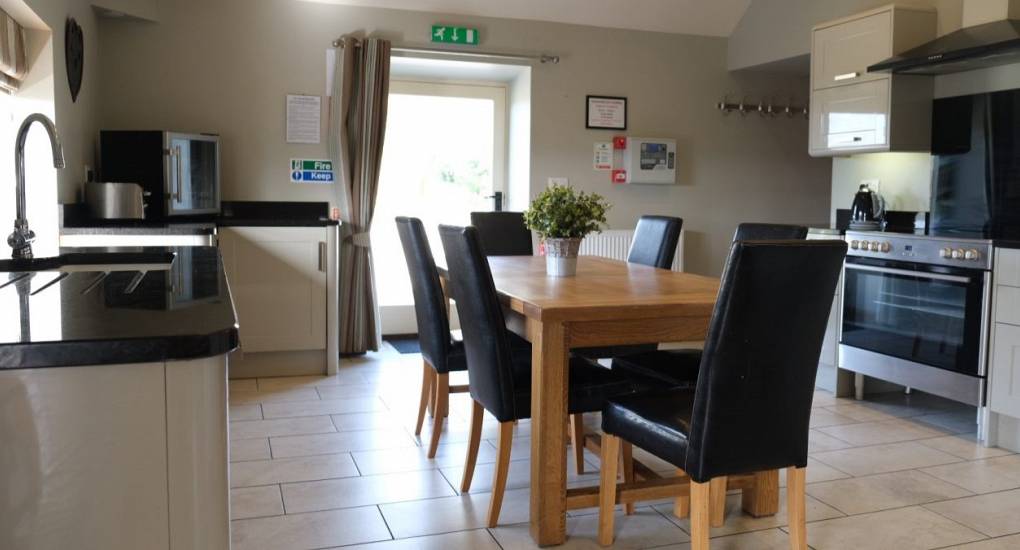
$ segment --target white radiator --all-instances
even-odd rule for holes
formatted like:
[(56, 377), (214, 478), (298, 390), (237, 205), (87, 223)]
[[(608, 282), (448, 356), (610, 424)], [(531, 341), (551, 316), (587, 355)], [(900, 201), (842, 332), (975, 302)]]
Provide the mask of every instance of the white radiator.
[[(596, 256), (625, 261), (634, 235), (634, 229), (628, 230), (607, 230), (600, 233), (590, 234), (583, 239), (581, 243), (579, 254), (584, 255)], [(678, 272), (683, 271), (683, 254), (684, 232), (681, 231), (676, 253), (671, 269)]]

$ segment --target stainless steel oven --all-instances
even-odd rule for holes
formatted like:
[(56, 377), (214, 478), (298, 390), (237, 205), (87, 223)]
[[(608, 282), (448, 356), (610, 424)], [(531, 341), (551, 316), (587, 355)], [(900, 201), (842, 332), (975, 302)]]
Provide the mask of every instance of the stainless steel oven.
[(849, 370), (977, 406), (983, 405), (987, 357), (990, 302), (992, 249), (990, 241), (948, 239), (924, 236), (848, 232), (850, 247), (844, 273), (840, 337), (840, 367)]

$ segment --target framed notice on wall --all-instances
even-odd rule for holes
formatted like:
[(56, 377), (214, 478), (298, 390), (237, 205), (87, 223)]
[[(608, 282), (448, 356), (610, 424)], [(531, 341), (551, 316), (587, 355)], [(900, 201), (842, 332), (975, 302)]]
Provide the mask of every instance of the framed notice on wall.
[(586, 128), (597, 129), (627, 130), (627, 99), (622, 97), (598, 96), (588, 95), (586, 99)]

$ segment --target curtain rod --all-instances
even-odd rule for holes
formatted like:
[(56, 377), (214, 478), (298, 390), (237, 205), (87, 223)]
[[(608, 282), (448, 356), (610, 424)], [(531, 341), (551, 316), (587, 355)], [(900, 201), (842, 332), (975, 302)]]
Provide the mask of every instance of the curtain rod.
[[(484, 58), (520, 61), (537, 61), (544, 64), (548, 63), (555, 64), (559, 64), (560, 56), (541, 54), (543, 55), (519, 55), (489, 52), (455, 50), (417, 47), (401, 47), (393, 46), (390, 51), (401, 53), (411, 53), (441, 55), (464, 57)], [(344, 48), (343, 39), (338, 39), (333, 41), (333, 47)]]

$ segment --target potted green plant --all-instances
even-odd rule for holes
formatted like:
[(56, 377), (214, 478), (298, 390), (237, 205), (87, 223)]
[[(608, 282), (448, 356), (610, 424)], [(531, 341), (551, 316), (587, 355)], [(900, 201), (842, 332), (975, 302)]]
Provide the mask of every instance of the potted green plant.
[(572, 276), (576, 274), (577, 258), (581, 240), (590, 233), (599, 232), (606, 224), (606, 213), (610, 206), (603, 197), (595, 193), (577, 192), (572, 187), (555, 185), (549, 187), (539, 194), (524, 213), (525, 222), (528, 228), (536, 232), (545, 243), (546, 264), (547, 274), (553, 276)]

